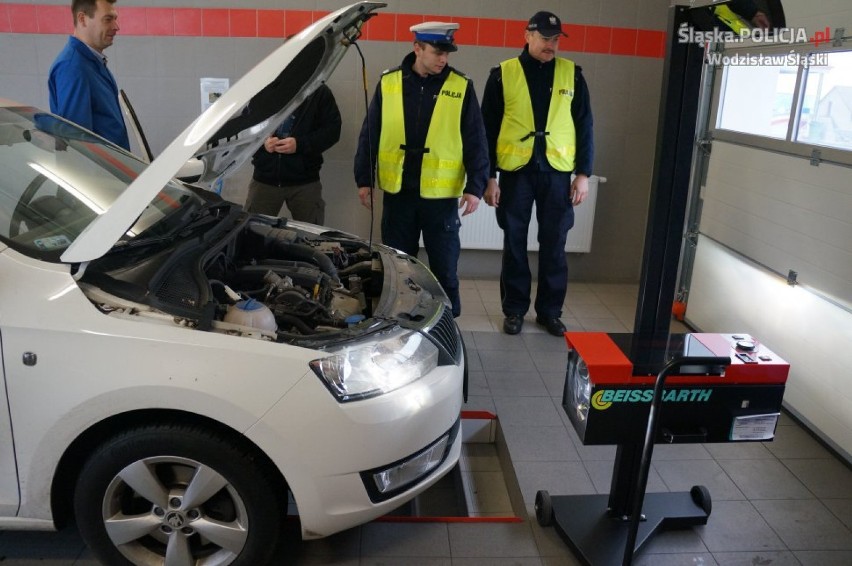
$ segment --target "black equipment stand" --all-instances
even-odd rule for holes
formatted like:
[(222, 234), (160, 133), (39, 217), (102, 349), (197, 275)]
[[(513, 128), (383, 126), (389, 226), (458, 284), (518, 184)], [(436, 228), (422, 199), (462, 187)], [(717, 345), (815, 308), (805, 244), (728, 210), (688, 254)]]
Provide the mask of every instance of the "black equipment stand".
[[(665, 528), (684, 528), (706, 524), (712, 507), (709, 491), (703, 486), (693, 486), (690, 492), (664, 493), (645, 493), (657, 430), (665, 380), (670, 375), (721, 375), (731, 362), (730, 357), (682, 357), (669, 362), (657, 375), (643, 443), (618, 444), (610, 495), (578, 495), (552, 496), (546, 491), (538, 491), (535, 500), (536, 519), (542, 527), (553, 525), (579, 558), (586, 564), (593, 566), (631, 566), (634, 554), (659, 530)], [(694, 442), (698, 439), (684, 438), (684, 442)]]
[[(715, 23), (706, 21), (708, 7), (717, 4), (709, 0), (673, 0), (667, 23), (667, 40), (655, 159), (633, 340), (630, 356), (635, 375), (652, 376), (665, 364), (656, 345), (668, 341), (682, 247), (703, 65), (704, 47), (696, 43), (679, 41), (678, 30), (685, 25), (708, 31)], [(609, 495), (550, 496), (547, 491), (538, 491), (535, 503), (537, 521), (544, 527), (553, 524), (583, 562), (592, 566), (631, 565), (634, 554), (661, 528), (682, 528), (706, 524), (711, 511), (711, 497), (705, 486), (696, 486), (684, 493), (645, 493), (664, 383), (667, 375), (693, 375), (705, 369), (708, 375), (720, 372), (732, 362), (729, 357), (690, 357), (678, 358), (666, 365), (657, 375), (644, 442), (628, 428), (639, 423), (625, 423), (625, 440), (619, 439)], [(784, 15), (779, 0), (768, 0), (775, 27), (784, 27)], [(702, 436), (698, 435), (667, 437), (665, 441), (675, 443), (702, 442)]]

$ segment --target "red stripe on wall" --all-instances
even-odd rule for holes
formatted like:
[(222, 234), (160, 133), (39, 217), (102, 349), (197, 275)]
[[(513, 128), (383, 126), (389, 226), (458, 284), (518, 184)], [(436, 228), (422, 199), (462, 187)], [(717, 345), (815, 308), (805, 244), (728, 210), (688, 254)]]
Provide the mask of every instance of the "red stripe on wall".
[(119, 34), (123, 35), (140, 36), (148, 36), (148, 8), (142, 7), (126, 7), (121, 10), (120, 29)]
[(147, 33), (154, 36), (175, 36), (175, 18), (174, 9), (168, 8), (160, 8), (156, 9), (147, 9)]
[[(49, 6), (40, 6), (20, 4), (9, 4), (7, 9), (10, 27), (10, 31), (14, 33), (38, 33), (37, 8), (47, 9)], [(69, 10), (69, 27), (71, 26), (70, 9)]]
[[(137, 36), (248, 37), (283, 38), (296, 33), (308, 25), (326, 15), (327, 11), (211, 8), (119, 7), (119, 34)], [(461, 23), (455, 38), (460, 46), (474, 46), (523, 48), (525, 21), (504, 19), (391, 13), (379, 12), (377, 16), (368, 21), (363, 28), (362, 40), (411, 42), (410, 26), (428, 20), (443, 20)], [(663, 58), (665, 50), (665, 31), (570, 24), (562, 26), (568, 35), (559, 45), (562, 51)], [(11, 3), (0, 5), (0, 33), (49, 34), (67, 34), (72, 32), (72, 18), (68, 6)]]
[(297, 33), (312, 23), (313, 23), (313, 15), (311, 11), (297, 10), (285, 10), (284, 18), (285, 30), (285, 37), (290, 36)]
[(10, 28), (8, 10), (8, 6), (4, 4), (0, 4), (0, 33), (10, 33)]
[(174, 32), (175, 36), (200, 36), (202, 31), (202, 23), (201, 10), (197, 8), (178, 8), (174, 10)]
[(257, 10), (258, 37), (264, 37), (268, 38), (275, 37), (284, 37), (285, 23), (285, 10)]

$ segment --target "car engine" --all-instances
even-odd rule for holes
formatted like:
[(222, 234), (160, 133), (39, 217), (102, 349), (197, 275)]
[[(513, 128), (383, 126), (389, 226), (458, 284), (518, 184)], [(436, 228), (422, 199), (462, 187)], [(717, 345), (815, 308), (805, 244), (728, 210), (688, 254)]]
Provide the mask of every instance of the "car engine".
[(382, 294), (383, 270), (380, 254), (352, 235), (334, 231), (316, 232), (288, 225), (286, 220), (242, 214), (235, 222), (221, 221), (219, 225), (159, 246), (122, 250), (92, 262), (79, 277), (81, 287), (93, 303), (104, 312), (116, 316), (141, 316), (199, 329), (245, 335), (262, 339), (312, 345), (362, 334), (355, 326), (363, 324), (376, 326), (376, 321), (369, 321)]
[(350, 238), (308, 234), (297, 229), (273, 227), (261, 224), (248, 224), (234, 251), (223, 249), (206, 263), (205, 272), (217, 303), (225, 309), (224, 320), (234, 311), (235, 290), (243, 300), (253, 300), (271, 313), (277, 330), (284, 335), (310, 335), (348, 327), (367, 318), (371, 311), (368, 298), (380, 293), (381, 272), (378, 272), (379, 289), (371, 289), (374, 279), (372, 254), (365, 243)]

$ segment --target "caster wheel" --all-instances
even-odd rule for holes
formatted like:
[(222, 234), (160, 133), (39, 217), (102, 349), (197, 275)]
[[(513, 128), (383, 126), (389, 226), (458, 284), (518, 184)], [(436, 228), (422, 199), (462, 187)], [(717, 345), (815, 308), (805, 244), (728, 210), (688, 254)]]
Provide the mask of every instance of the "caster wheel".
[(548, 491), (544, 490), (541, 490), (536, 493), (535, 504), (536, 519), (540, 526), (545, 527), (551, 526), (553, 522), (553, 512), (551, 498)]
[(708, 489), (704, 486), (700, 485), (696, 485), (691, 488), (690, 493), (692, 499), (697, 505), (703, 509), (708, 517), (711, 513), (712, 507), (712, 499)]

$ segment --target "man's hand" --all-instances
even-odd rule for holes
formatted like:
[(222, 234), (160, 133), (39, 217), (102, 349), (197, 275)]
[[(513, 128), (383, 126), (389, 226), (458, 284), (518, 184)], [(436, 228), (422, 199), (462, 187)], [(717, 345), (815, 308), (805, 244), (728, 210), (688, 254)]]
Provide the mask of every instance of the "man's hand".
[(458, 208), (460, 209), (464, 207), (464, 210), (461, 216), (465, 216), (474, 212), (477, 210), (480, 200), (479, 198), (474, 195), (468, 193), (464, 193), (460, 199)]
[(373, 203), (372, 202), (372, 191), (370, 187), (359, 187), (358, 191), (359, 193), (359, 199), (362, 205), (366, 208), (372, 210)]
[(484, 194), (484, 198), (486, 203), (490, 206), (494, 207), (498, 207), (500, 199), (500, 188), (497, 182), (497, 178), (490, 178), (487, 184), (486, 190)]
[(770, 21), (766, 14), (761, 11), (757, 11), (753, 17), (752, 16), (751, 22), (756, 28), (763, 29), (769, 29), (771, 25)]
[(269, 136), (264, 143), (264, 147), (268, 153), (274, 153), (291, 154), (296, 152), (297, 146), (297, 142), (294, 137), (280, 138), (273, 136)]
[(571, 185), (570, 191), (571, 201), (574, 206), (581, 204), (586, 199), (589, 190), (588, 183), (588, 177), (583, 174), (578, 174), (575, 178)]

